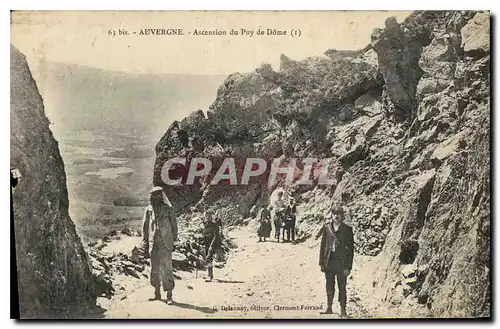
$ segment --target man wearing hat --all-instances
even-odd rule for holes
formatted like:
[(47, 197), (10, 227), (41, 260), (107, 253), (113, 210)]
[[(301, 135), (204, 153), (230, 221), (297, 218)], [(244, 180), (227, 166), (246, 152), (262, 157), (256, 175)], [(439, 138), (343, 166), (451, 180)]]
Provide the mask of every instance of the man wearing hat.
[(327, 216), (325, 224), (320, 232), (322, 236), (319, 258), (319, 263), (321, 271), (325, 273), (327, 298), (327, 306), (326, 311), (322, 314), (332, 314), (332, 305), (335, 292), (335, 279), (337, 279), (337, 284), (339, 292), (339, 301), (341, 308), (341, 317), (346, 317), (346, 303), (347, 299), (346, 292), (346, 282), (352, 268), (354, 249), (354, 238), (352, 228), (344, 223), (344, 212), (342, 206), (337, 203), (333, 203)]
[[(156, 186), (150, 191), (150, 205), (145, 210), (143, 225), (143, 243), (150, 254), (151, 260), (151, 268), (150, 283), (154, 286), (155, 290), (154, 300), (161, 300), (161, 286), (163, 286), (163, 290), (167, 292), (167, 304), (173, 304), (173, 300), (172, 291), (175, 285), (173, 276), (172, 257), (173, 245), (177, 238), (177, 223), (172, 206), (163, 191), (162, 187)], [(150, 237), (152, 240), (152, 245), (150, 250)]]
[(274, 203), (273, 209), (274, 209), (273, 215), (274, 215), (273, 221), (275, 228), (275, 237), (278, 243), (280, 240), (280, 236), (283, 224), (284, 215), (285, 209), (285, 207), (283, 199), (283, 191), (280, 190), (277, 194), (277, 198)]
[(297, 209), (297, 201), (293, 197), (290, 199), (289, 210), (290, 226), (289, 230), (291, 235), (291, 240), (295, 242), (296, 229)]

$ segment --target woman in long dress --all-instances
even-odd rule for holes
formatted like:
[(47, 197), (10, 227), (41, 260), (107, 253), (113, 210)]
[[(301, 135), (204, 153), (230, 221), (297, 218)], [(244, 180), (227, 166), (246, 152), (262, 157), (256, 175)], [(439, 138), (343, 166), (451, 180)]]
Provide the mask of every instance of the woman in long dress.
[(257, 242), (262, 242), (262, 241), (266, 242), (266, 238), (270, 238), (271, 226), (271, 214), (270, 210), (273, 208), (269, 207), (267, 208), (263, 208), (260, 214), (258, 235), (259, 237), (259, 241)]

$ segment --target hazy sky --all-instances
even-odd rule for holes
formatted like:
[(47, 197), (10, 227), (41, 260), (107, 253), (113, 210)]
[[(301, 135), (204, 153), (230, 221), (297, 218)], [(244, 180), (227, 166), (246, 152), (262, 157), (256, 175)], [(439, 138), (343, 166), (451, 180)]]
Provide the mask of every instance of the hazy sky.
[[(11, 31), (12, 43), (26, 55), (31, 66), (36, 65), (37, 57), (49, 61), (76, 64), (117, 71), (140, 74), (225, 74), (252, 71), (263, 62), (271, 63), (276, 70), (279, 64), (279, 55), (283, 53), (292, 58), (298, 60), (311, 56), (323, 54), (326, 49), (360, 49), (369, 43), (372, 30), (377, 27), (383, 27), (387, 16), (395, 16), (400, 23), (411, 12), (384, 12), (370, 11), (348, 12), (337, 11), (309, 12), (204, 12), (200, 11), (182, 12), (107, 12), (103, 11), (63, 12), (13, 12), (11, 20)], [(281, 36), (232, 36), (228, 34), (232, 28), (238, 30), (274, 29), (285, 30), (289, 35), (291, 29), (301, 30), (301, 37)], [(141, 29), (183, 28), (185, 36), (149, 36), (139, 35)], [(201, 36), (187, 35), (195, 30), (227, 30), (228, 36)], [(110, 28), (118, 34), (118, 29), (125, 29), (138, 34), (125, 36), (109, 36)]]

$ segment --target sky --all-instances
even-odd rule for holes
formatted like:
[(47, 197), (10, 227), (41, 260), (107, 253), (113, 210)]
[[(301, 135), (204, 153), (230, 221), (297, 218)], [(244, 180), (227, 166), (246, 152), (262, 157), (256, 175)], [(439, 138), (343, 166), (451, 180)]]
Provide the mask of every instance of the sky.
[[(312, 56), (321, 55), (328, 49), (361, 49), (369, 43), (372, 30), (378, 27), (383, 28), (385, 19), (394, 15), (400, 23), (411, 12), (375, 11), (333, 11), (289, 12), (271, 11), (249, 12), (220, 12), (198, 11), (170, 12), (152, 11), (146, 12), (116, 11), (41, 11), (37, 12), (19, 11), (11, 13), (11, 42), (26, 55), (30, 65), (34, 71), (39, 60), (88, 66), (107, 70), (138, 74), (226, 74), (252, 71), (262, 63), (268, 63), (278, 70), (280, 54), (285, 54), (292, 59), (299, 60)], [(274, 29), (287, 32), (286, 36), (229, 35), (231, 29), (240, 30)], [(185, 35), (139, 35), (141, 29), (183, 29)], [(228, 35), (223, 36), (192, 35), (195, 30), (226, 30)], [(130, 35), (109, 35), (119, 33), (119, 29), (126, 30)], [(300, 32), (300, 36), (291, 36), (292, 30)]]

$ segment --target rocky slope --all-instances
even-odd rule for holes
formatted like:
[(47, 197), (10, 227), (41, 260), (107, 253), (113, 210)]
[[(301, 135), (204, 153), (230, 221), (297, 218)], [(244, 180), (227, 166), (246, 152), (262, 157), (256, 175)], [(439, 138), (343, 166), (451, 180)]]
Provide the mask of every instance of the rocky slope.
[(74, 225), (68, 214), (68, 199), (64, 166), (57, 144), (49, 127), (49, 122), (44, 113), (43, 102), (24, 56), (11, 45), (11, 142), (11, 170), (16, 173), (17, 183), (12, 192), (20, 312), (21, 318), (45, 318), (78, 317), (95, 303), (95, 296), (90, 262), (76, 233)]
[[(332, 186), (314, 186), (288, 189), (299, 200), (300, 230), (312, 236), (319, 227), (318, 214), (324, 212), (332, 200), (342, 200), (356, 235), (357, 253), (373, 256), (373, 282), (367, 283), (373, 294), (397, 316), (475, 317), (490, 315), (490, 81), (489, 12), (415, 12), (400, 24), (392, 18), (387, 19), (385, 28), (373, 31), (371, 44), (359, 51), (327, 50), (326, 55), (295, 61), (282, 55), (281, 66), (276, 72), (266, 63), (249, 74), (231, 74), (219, 89), (217, 97), (206, 116), (199, 110), (180, 122), (174, 122), (157, 145), (153, 184), (164, 185), (180, 216), (181, 230), (187, 227), (183, 220), (200, 210), (215, 208), (226, 224), (242, 223), (262, 205), (267, 204), (271, 193), (277, 186), (268, 187), (264, 180), (256, 180), (247, 186), (209, 185), (204, 180), (196, 180), (194, 185), (165, 186), (161, 177), (164, 162), (173, 157), (206, 157), (212, 159), (216, 166), (226, 157), (233, 157), (237, 162), (248, 157), (313, 157), (334, 159), (336, 164), (331, 171), (337, 182)], [(180, 166), (171, 171), (171, 176), (186, 177), (187, 168)]]

